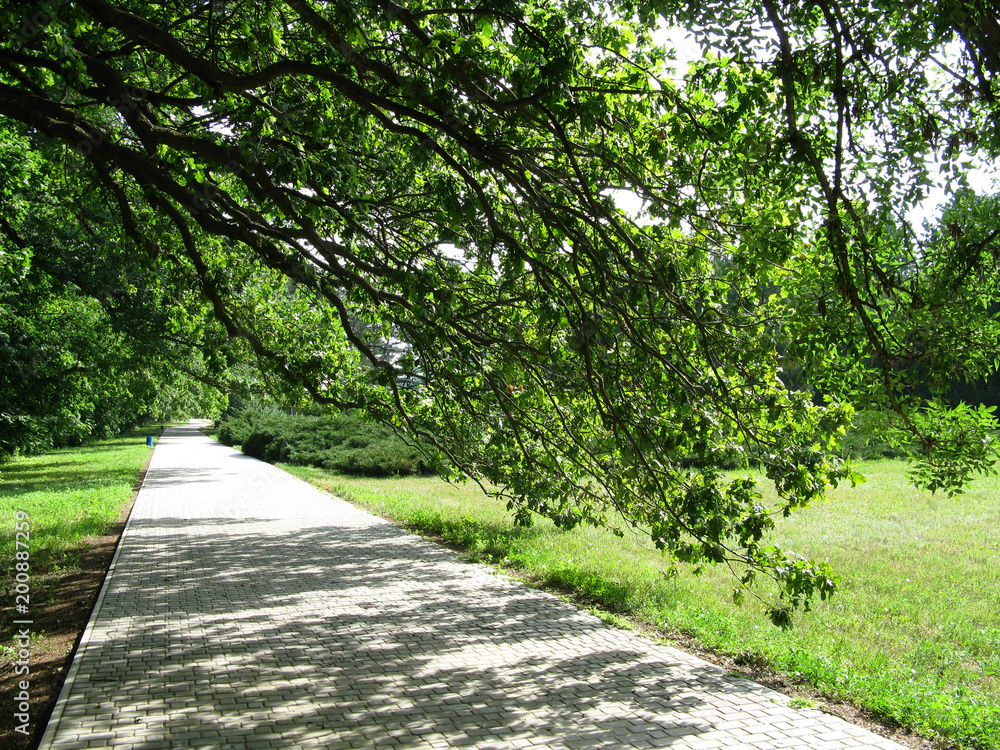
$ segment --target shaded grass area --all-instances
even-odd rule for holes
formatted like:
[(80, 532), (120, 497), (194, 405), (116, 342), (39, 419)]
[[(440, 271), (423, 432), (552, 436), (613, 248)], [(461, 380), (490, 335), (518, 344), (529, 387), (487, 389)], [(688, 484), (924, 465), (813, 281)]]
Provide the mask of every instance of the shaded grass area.
[(1000, 749), (1000, 481), (994, 478), (977, 481), (962, 498), (949, 499), (917, 490), (905, 483), (906, 463), (876, 460), (860, 465), (868, 483), (830, 491), (829, 500), (780, 521), (775, 541), (809, 558), (828, 558), (842, 577), (839, 595), (797, 616), (793, 630), (781, 631), (769, 625), (762, 602), (751, 600), (739, 608), (730, 599), (735, 582), (724, 569), (712, 569), (701, 577), (665, 578), (663, 560), (644, 538), (626, 533), (625, 539), (597, 529), (561, 531), (545, 520), (528, 529), (514, 528), (502, 503), (486, 498), (475, 485), (453, 486), (433, 478), (361, 479), (305, 467), (283, 467), (298, 476), (387, 517), (467, 551), (472, 558), (506, 566), (543, 585), (572, 593), (577, 599), (663, 632), (694, 637), (699, 644), (742, 663), (763, 664), (834, 699), (847, 700), (926, 736), (939, 736), (944, 746)]
[[(0, 518), (9, 531), (13, 527), (15, 511), (26, 511), (30, 518), (30, 550), (32, 567), (45, 567), (66, 558), (84, 537), (102, 535), (117, 520), (123, 506), (131, 497), (137, 481), (150, 456), (150, 450), (145, 443), (146, 436), (159, 434), (159, 427), (150, 428), (78, 448), (68, 448), (18, 459), (0, 466)], [(6, 570), (14, 559), (15, 539), (13, 533), (0, 535), (0, 569)]]

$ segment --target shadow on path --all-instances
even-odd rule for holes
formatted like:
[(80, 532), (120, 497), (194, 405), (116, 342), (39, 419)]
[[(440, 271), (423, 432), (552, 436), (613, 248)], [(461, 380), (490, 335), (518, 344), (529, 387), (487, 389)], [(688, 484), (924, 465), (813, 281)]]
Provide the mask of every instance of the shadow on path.
[(64, 701), (54, 748), (80, 747), (76, 742), (95, 741), (135, 748), (462, 747), (630, 748), (683, 746), (724, 724), (735, 727), (719, 747), (769, 747), (762, 730), (798, 720), (803, 715), (773, 701), (769, 691), (688, 656), (610, 628), (556, 598), (506, 579), (316, 490), (278, 470), (203, 438), (191, 453), (192, 430), (167, 431), (144, 484), (91, 637), (78, 654), (79, 676)]

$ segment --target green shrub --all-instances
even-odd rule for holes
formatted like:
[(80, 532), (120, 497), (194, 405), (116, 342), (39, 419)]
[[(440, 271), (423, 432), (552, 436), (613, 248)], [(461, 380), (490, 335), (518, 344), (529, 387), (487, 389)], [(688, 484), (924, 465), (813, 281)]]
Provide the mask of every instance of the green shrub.
[(220, 442), (230, 446), (242, 446), (245, 442), (263, 414), (249, 409), (235, 412), (231, 414), (225, 414), (219, 422), (218, 431), (216, 435)]
[(347, 413), (321, 417), (257, 411), (247, 409), (225, 416), (219, 425), (218, 436), (220, 441), (229, 445), (239, 445), (245, 454), (273, 463), (280, 462), (325, 468), (348, 474), (373, 477), (400, 476), (435, 473), (424, 451), (401, 438), (387, 426), (364, 422), (357, 414)]

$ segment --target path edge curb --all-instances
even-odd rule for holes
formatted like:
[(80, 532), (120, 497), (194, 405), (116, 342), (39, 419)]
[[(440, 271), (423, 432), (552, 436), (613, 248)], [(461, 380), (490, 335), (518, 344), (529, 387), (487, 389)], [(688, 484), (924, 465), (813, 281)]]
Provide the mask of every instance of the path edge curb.
[[(78, 645), (65, 680), (62, 686), (56, 703), (50, 715), (44, 732), (35, 750), (49, 750), (54, 740), (60, 724), (69, 698), (80, 670), (83, 655), (90, 642), (106, 595), (126, 539), (130, 532), (135, 511), (135, 507), (145, 487), (146, 479), (149, 473), (148, 468), (144, 474), (124, 528), (120, 537), (86, 627)], [(150, 464), (159, 445), (158, 440), (151, 453)]]

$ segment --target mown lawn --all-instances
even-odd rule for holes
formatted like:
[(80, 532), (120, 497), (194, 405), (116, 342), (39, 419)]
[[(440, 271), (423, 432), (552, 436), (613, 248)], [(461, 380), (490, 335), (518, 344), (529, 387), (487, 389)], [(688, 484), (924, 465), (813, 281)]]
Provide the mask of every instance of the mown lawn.
[(760, 661), (832, 697), (852, 701), (929, 736), (938, 735), (956, 746), (1000, 749), (1000, 480), (978, 480), (964, 496), (952, 499), (914, 489), (905, 482), (906, 463), (881, 460), (860, 465), (869, 481), (857, 487), (832, 490), (827, 500), (781, 521), (775, 541), (810, 558), (828, 558), (842, 578), (839, 595), (796, 617), (794, 629), (784, 632), (769, 624), (760, 601), (734, 606), (730, 596), (735, 583), (724, 569), (667, 581), (662, 558), (644, 539), (588, 529), (561, 532), (545, 521), (528, 530), (513, 528), (502, 504), (485, 497), (475, 485), (453, 486), (432, 478), (364, 480), (309, 468), (285, 466), (288, 471), (383, 515), (468, 549), (474, 557), (514, 568), (547, 585), (572, 589), (599, 607), (671, 631), (694, 635), (705, 647), (749, 661)]
[[(18, 459), (0, 466), (0, 521), (9, 531), (13, 529), (15, 511), (24, 511), (30, 516), (30, 552), (33, 565), (44, 566), (70, 553), (84, 537), (102, 535), (118, 518), (124, 504), (132, 497), (134, 486), (150, 456), (150, 450), (145, 443), (146, 435), (159, 434), (159, 429), (135, 432), (118, 438), (96, 442), (83, 447), (64, 449)], [(12, 562), (15, 540), (13, 533), (0, 534), (0, 560), (4, 566)]]

